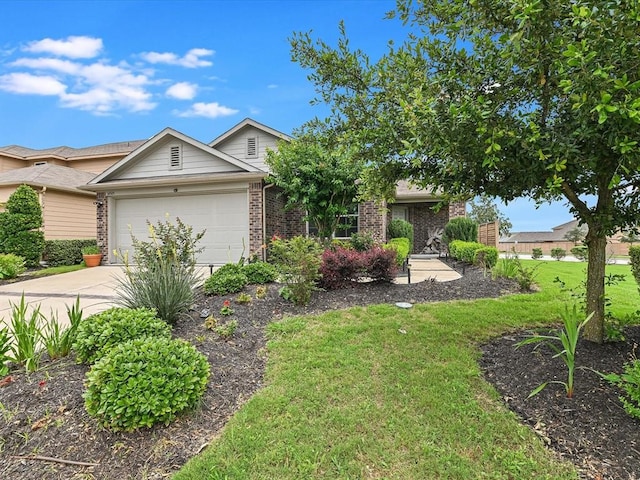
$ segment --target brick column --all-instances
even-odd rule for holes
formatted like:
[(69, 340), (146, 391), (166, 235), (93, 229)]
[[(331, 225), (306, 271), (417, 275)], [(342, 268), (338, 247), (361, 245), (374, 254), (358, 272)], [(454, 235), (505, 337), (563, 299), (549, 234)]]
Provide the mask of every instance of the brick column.
[(247, 258), (254, 253), (258, 253), (261, 257), (261, 247), (264, 243), (263, 232), (263, 186), (262, 182), (250, 182), (249, 187), (249, 251), (244, 253)]
[(385, 211), (386, 207), (386, 202), (380, 203), (373, 201), (366, 201), (359, 204), (359, 215), (358, 219), (359, 225), (358, 231), (361, 233), (368, 233), (378, 242), (384, 242), (386, 239), (387, 215)]
[(98, 192), (96, 198), (97, 231), (96, 232), (97, 244), (101, 251), (105, 263), (109, 263), (110, 255), (108, 241), (108, 199), (106, 196), (105, 192)]

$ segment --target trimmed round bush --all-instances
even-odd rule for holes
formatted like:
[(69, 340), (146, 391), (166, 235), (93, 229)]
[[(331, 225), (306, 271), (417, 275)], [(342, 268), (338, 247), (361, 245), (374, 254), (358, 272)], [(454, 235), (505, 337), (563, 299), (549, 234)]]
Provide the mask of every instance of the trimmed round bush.
[(495, 266), (498, 260), (499, 254), (497, 248), (493, 247), (487, 246), (480, 248), (475, 251), (474, 264), (484, 266), (484, 267), (491, 268)]
[(258, 262), (250, 263), (242, 267), (242, 272), (248, 279), (249, 283), (254, 284), (265, 284), (273, 282), (278, 278), (278, 272), (275, 266), (269, 263), (261, 261)]
[(115, 431), (131, 431), (141, 427), (149, 427), (158, 422), (168, 424), (181, 412), (196, 406), (204, 393), (210, 372), (210, 367), (206, 357), (187, 341), (153, 337), (146, 337), (128, 341), (115, 347), (95, 363), (87, 374), (87, 389), (84, 395), (86, 411), (104, 426)]
[(82, 320), (78, 326), (76, 339), (73, 345), (73, 349), (76, 353), (76, 360), (81, 363), (92, 364), (105, 355), (109, 350), (118, 345), (133, 339), (148, 336), (170, 338), (171, 334), (171, 328), (166, 322), (157, 318), (155, 310), (144, 308), (132, 309), (115, 307), (97, 314), (92, 315)]
[(240, 292), (248, 283), (248, 277), (243, 273), (233, 274), (235, 273), (228, 273), (218, 274), (215, 272), (204, 282), (203, 286), (204, 292), (208, 295), (222, 295)]

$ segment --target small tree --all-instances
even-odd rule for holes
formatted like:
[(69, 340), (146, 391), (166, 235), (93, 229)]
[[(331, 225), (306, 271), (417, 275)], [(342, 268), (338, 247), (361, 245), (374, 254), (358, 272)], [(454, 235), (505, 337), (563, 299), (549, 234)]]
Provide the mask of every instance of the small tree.
[(468, 218), (472, 219), (478, 224), (482, 224), (497, 221), (499, 224), (499, 234), (503, 237), (508, 236), (512, 228), (512, 224), (508, 218), (501, 212), (489, 196), (481, 196), (469, 202), (470, 212), (469, 210)]
[(573, 242), (575, 246), (579, 243), (584, 241), (586, 234), (586, 232), (584, 228), (580, 226), (576, 226), (576, 227), (570, 230), (564, 235), (564, 239), (568, 241)]
[(442, 241), (449, 246), (449, 243), (455, 240), (461, 240), (467, 242), (477, 242), (478, 231), (476, 222), (466, 217), (457, 217), (450, 220), (445, 226)]
[(17, 255), (24, 258), (26, 266), (33, 267), (38, 265), (44, 250), (44, 234), (40, 229), (43, 224), (42, 211), (37, 193), (31, 187), (21, 184), (9, 198), (6, 204), (5, 212), (0, 213), (0, 252)]
[(320, 127), (311, 127), (298, 133), (298, 137), (290, 142), (281, 141), (276, 151), (270, 149), (267, 153), (266, 162), (272, 173), (271, 181), (283, 190), (286, 200), (286, 209), (299, 208), (306, 212), (306, 220), (318, 228), (318, 235), (323, 241), (332, 237), (339, 225), (341, 217), (349, 213), (349, 209), (353, 204), (358, 192), (357, 181), (360, 171), (360, 165), (352, 159), (349, 153), (333, 146), (331, 140), (331, 132)]

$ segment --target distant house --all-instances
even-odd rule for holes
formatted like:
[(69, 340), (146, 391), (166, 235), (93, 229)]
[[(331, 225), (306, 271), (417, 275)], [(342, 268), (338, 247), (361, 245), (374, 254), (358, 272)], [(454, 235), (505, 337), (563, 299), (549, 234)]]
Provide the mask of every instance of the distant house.
[[(265, 160), (267, 148), (276, 149), (278, 140), (289, 140), (289, 136), (251, 119), (246, 119), (206, 144), (170, 128), (166, 128), (98, 175), (80, 189), (96, 193), (97, 215), (97, 238), (109, 263), (118, 263), (113, 251), (131, 251), (131, 234), (140, 239), (146, 238), (148, 233), (147, 222), (155, 223), (159, 220), (178, 217), (197, 231), (207, 230), (201, 244), (204, 248), (198, 259), (199, 263), (222, 264), (261, 250), (261, 246), (276, 233), (287, 237), (310, 232), (300, 211), (285, 211), (281, 192), (267, 180), (269, 173)], [(381, 205), (370, 202), (361, 203), (350, 216), (353, 231), (368, 232), (381, 241), (385, 241), (388, 222), (394, 218), (402, 218), (412, 223), (416, 232), (415, 251), (419, 252), (426, 247), (430, 237), (440, 232), (450, 217), (464, 215), (464, 203), (454, 204), (435, 213), (432, 209), (440, 200), (431, 192), (411, 188), (403, 183), (398, 189), (396, 200), (392, 205)]]
[[(579, 226), (578, 220), (575, 220), (553, 227), (551, 231), (533, 232), (514, 232), (510, 236), (500, 239), (499, 246), (499, 251), (508, 252), (516, 251), (517, 253), (530, 254), (534, 248), (541, 248), (544, 255), (549, 255), (552, 248), (562, 248), (569, 252), (576, 244), (566, 239), (567, 233)], [(607, 254), (624, 255), (628, 254), (629, 244), (620, 241), (622, 234), (616, 234), (608, 239)], [(587, 229), (586, 224), (583, 227), (586, 234)]]
[(31, 187), (38, 193), (43, 213), (45, 239), (96, 238), (95, 193), (76, 188), (89, 182), (94, 176), (125, 156), (145, 141), (132, 141), (107, 144), (84, 148), (59, 147), (39, 150), (14, 145), (0, 148), (0, 209), (19, 185), (25, 184)]

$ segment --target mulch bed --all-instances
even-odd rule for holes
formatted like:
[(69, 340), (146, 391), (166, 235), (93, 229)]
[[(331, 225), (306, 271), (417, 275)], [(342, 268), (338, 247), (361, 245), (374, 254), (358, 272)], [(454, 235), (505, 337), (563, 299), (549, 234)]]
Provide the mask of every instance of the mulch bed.
[[(286, 315), (316, 313), (358, 305), (401, 302), (420, 303), (435, 301), (495, 297), (514, 290), (514, 283), (507, 281), (492, 281), (479, 270), (468, 268), (462, 279), (444, 283), (428, 281), (410, 285), (359, 284), (355, 288), (328, 292), (315, 292), (308, 307), (297, 307), (279, 298), (276, 286), (270, 286), (266, 299), (255, 299), (255, 286), (247, 291), (254, 299), (248, 306), (233, 304), (234, 314), (229, 319), (237, 320), (238, 328), (230, 340), (224, 341), (205, 328), (201, 315), (207, 310), (216, 315), (225, 298), (198, 296), (192, 315), (178, 323), (174, 329), (175, 336), (189, 340), (208, 358), (212, 366), (212, 375), (199, 410), (185, 414), (168, 426), (161, 425), (131, 433), (112, 433), (99, 427), (85, 411), (82, 398), (83, 382), (87, 368), (68, 358), (52, 362), (45, 359), (40, 370), (30, 375), (17, 371), (0, 384), (0, 478), (33, 480), (52, 479), (166, 479), (217, 436), (229, 417), (262, 386), (266, 357), (265, 325)], [(550, 386), (533, 400), (523, 399), (542, 380), (561, 374), (561, 368), (548, 360), (549, 355), (534, 355), (524, 349), (514, 350), (515, 335), (484, 345), (482, 362), (487, 377), (503, 395), (506, 403), (545, 438), (552, 447), (585, 470), (585, 478), (633, 478), (630, 472), (640, 471), (640, 456), (635, 443), (639, 424), (625, 415), (616, 399), (616, 391), (587, 372), (580, 372), (576, 379), (576, 399), (565, 400), (556, 386)], [(640, 332), (629, 332), (627, 342), (601, 348), (582, 346), (584, 358), (592, 358), (594, 367), (604, 371), (618, 370), (635, 342), (640, 341)], [(61, 463), (55, 460), (87, 463), (92, 465)], [(596, 430), (602, 421), (605, 430)]]

